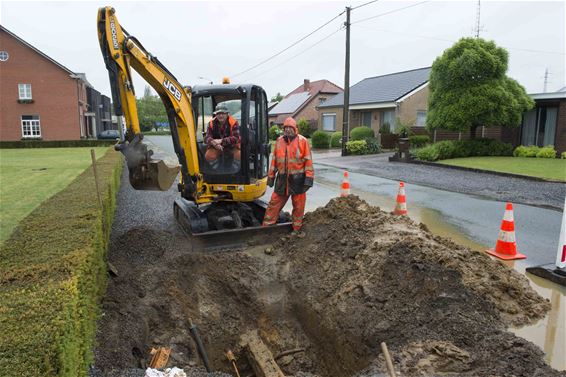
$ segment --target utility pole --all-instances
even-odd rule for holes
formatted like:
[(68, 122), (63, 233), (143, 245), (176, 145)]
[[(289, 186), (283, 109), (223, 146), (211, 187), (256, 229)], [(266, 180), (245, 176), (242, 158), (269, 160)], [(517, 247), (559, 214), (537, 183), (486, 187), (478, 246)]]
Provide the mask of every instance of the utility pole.
[(346, 41), (345, 64), (344, 94), (343, 116), (342, 137), (342, 156), (347, 156), (346, 143), (348, 142), (349, 130), (349, 90), (350, 52), (350, 14), (351, 8), (346, 6), (346, 20), (345, 24), (346, 30)]

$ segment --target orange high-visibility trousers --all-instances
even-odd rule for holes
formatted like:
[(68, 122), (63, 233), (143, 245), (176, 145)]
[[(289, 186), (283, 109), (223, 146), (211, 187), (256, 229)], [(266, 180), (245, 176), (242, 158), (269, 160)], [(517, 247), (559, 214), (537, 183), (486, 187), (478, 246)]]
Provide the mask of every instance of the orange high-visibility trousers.
[[(281, 210), (289, 199), (289, 195), (281, 195), (273, 192), (263, 221), (262, 226), (272, 225), (276, 223)], [(291, 195), (292, 205), (293, 205), (292, 218), (292, 229), (297, 231), (301, 229), (303, 220), (306, 200), (306, 192), (301, 194)]]

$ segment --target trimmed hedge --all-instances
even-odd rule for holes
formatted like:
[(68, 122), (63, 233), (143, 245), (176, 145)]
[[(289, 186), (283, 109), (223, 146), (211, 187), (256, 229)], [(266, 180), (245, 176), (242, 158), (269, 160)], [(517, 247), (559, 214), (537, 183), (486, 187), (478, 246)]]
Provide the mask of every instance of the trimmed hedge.
[(350, 133), (350, 140), (354, 141), (363, 140), (366, 138), (371, 138), (375, 137), (375, 135), (374, 130), (368, 127), (364, 126), (360, 126), (352, 129)]
[(312, 138), (312, 147), (315, 148), (329, 148), (330, 144), (331, 135), (327, 132), (318, 130), (313, 133)]
[(92, 169), (87, 169), (64, 189), (43, 203), (22, 221), (0, 249), (0, 325), (0, 376), (52, 377), (86, 376), (93, 358), (92, 351), (94, 345), (99, 301), (105, 291), (106, 275), (105, 255), (115, 208), (123, 163), (120, 153), (110, 150), (96, 162), (104, 206), (102, 212), (98, 206)]
[(10, 141), (0, 141), (0, 149), (32, 148), (48, 148), (71, 147), (97, 147), (110, 146), (116, 144), (115, 140), (93, 140), (70, 140), (54, 141), (32, 140)]
[(419, 160), (432, 161), (455, 158), (481, 156), (511, 156), (513, 153), (513, 148), (511, 144), (505, 143), (496, 140), (485, 138), (461, 141), (441, 141), (417, 150), (416, 155)]
[(330, 145), (331, 147), (336, 148), (341, 147), (342, 143), (341, 144), (342, 136), (342, 132), (334, 132), (331, 136)]

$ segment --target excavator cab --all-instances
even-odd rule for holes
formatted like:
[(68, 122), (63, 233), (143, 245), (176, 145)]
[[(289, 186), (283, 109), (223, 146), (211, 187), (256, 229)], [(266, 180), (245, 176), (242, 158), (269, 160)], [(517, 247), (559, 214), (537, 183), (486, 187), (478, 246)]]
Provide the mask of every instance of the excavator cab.
[[(195, 115), (198, 155), (200, 169), (205, 181), (212, 184), (228, 183), (233, 184), (246, 184), (255, 183), (267, 176), (270, 147), (268, 136), (267, 103), (266, 94), (261, 87), (254, 85), (218, 85), (196, 86), (192, 88), (192, 104)], [(207, 161), (205, 157), (208, 147), (205, 139), (209, 125), (214, 116), (214, 110), (219, 105), (224, 105), (229, 111), (229, 115), (237, 121), (239, 126), (240, 142), (239, 150), (240, 158), (234, 158), (233, 151), (220, 152), (220, 157), (213, 161)]]

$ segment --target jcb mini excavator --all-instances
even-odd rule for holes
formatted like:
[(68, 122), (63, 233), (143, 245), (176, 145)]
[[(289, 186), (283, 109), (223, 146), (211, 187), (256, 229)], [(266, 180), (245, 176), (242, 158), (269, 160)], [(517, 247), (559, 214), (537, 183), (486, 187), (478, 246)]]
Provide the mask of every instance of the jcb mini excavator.
[[(181, 194), (174, 204), (174, 213), (178, 221), (189, 234), (207, 241), (208, 246), (224, 246), (248, 239), (252, 236), (271, 235), (275, 232), (284, 232), (290, 229), (288, 214), (283, 214), (275, 227), (264, 228), (260, 227), (267, 204), (260, 200), (266, 189), (270, 150), (268, 138), (267, 97), (265, 92), (260, 86), (251, 84), (243, 85), (230, 84), (183, 87), (170, 71), (119, 24), (113, 7), (99, 8), (97, 22), (100, 47), (109, 75), (115, 115), (124, 116), (127, 130), (124, 138), (115, 147), (125, 155), (131, 185), (138, 190), (156, 190), (167, 191), (174, 182), (180, 170), (178, 188)], [(132, 67), (158, 94), (166, 108), (174, 149), (180, 164), (173, 166), (153, 157), (153, 152), (144, 141), (140, 127), (131, 72)], [(213, 110), (219, 103), (232, 110), (232, 115), (240, 123), (241, 163), (226, 157), (214, 166), (205, 160), (206, 146), (203, 139)]]

